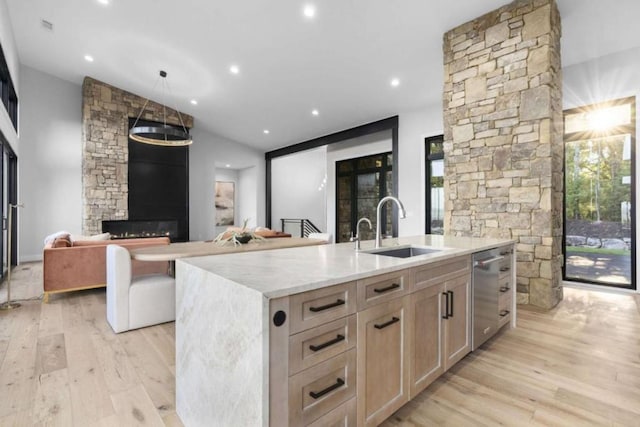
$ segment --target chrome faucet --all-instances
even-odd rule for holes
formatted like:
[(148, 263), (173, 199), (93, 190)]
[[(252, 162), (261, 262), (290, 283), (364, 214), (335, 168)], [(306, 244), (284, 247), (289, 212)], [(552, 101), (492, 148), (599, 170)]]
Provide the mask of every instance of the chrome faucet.
[(370, 231), (372, 228), (372, 224), (371, 222), (368, 218), (364, 217), (360, 219), (359, 219), (356, 226), (356, 234), (350, 240), (355, 243), (355, 250), (358, 251), (360, 250), (360, 236), (359, 229), (360, 225), (362, 222), (366, 222), (369, 226)]
[(380, 200), (377, 206), (376, 213), (376, 235), (375, 248), (381, 247), (382, 240), (381, 233), (381, 225), (380, 227), (381, 219), (381, 208), (386, 202), (391, 200), (395, 202), (398, 207), (399, 213), (399, 218), (406, 218), (406, 212), (403, 205), (401, 201), (395, 197), (391, 196), (386, 196)]

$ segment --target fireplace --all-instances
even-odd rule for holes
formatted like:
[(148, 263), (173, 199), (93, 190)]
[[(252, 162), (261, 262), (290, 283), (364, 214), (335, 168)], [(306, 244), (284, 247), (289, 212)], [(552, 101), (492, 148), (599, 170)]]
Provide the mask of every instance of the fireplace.
[(102, 232), (109, 232), (113, 239), (123, 239), (153, 237), (162, 237), (166, 236), (170, 238), (171, 242), (179, 241), (178, 224), (178, 220), (150, 220), (146, 221), (140, 220), (114, 220), (112, 221), (102, 221)]

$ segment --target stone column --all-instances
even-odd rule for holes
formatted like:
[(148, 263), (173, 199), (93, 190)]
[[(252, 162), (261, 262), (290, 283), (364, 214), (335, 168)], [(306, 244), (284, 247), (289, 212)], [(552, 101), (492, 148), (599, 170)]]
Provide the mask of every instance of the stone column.
[(559, 14), (555, 0), (518, 0), (449, 31), (444, 36), (444, 70), (445, 80), (443, 98), (444, 117), (445, 189), (445, 233), (451, 235), (514, 238), (517, 242), (517, 302), (548, 308), (555, 306), (562, 298), (561, 286), (563, 195), (563, 130), (560, 47), (561, 26)]
[[(82, 188), (83, 194), (82, 233), (87, 235), (101, 233), (101, 220), (128, 220), (128, 143), (129, 117), (136, 118), (145, 104), (146, 99), (86, 76), (83, 82), (83, 105), (82, 114), (83, 132), (82, 165), (83, 177)], [(146, 104), (145, 110), (140, 119), (159, 122), (164, 121), (162, 105), (151, 101)], [(180, 126), (180, 120), (175, 110), (166, 108), (167, 123)], [(191, 116), (180, 113), (185, 126), (190, 129), (193, 125), (193, 120)]]

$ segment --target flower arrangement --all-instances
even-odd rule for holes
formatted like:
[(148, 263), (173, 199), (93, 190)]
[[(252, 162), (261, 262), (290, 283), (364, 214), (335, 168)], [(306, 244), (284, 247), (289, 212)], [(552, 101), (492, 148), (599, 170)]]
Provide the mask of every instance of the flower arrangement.
[(247, 229), (247, 223), (249, 219), (248, 218), (244, 220), (242, 228), (238, 230), (228, 230), (218, 234), (214, 240), (214, 242), (220, 245), (224, 245), (230, 242), (236, 245), (243, 244), (247, 243), (252, 240), (261, 241), (266, 240), (261, 236), (257, 235), (252, 231)]

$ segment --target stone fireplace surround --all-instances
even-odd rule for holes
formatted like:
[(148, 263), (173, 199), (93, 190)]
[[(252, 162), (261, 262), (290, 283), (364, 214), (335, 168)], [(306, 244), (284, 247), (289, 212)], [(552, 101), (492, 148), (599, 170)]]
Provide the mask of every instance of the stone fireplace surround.
[[(82, 233), (86, 235), (101, 233), (103, 220), (127, 220), (129, 215), (128, 208), (128, 139), (129, 117), (137, 117), (146, 99), (86, 76), (83, 83), (82, 126), (82, 201), (83, 205), (82, 220)], [(149, 101), (140, 119), (159, 122), (163, 122), (163, 105)], [(180, 125), (176, 111), (167, 108), (167, 124)], [(193, 128), (193, 117), (180, 113), (185, 126), (189, 128)]]

